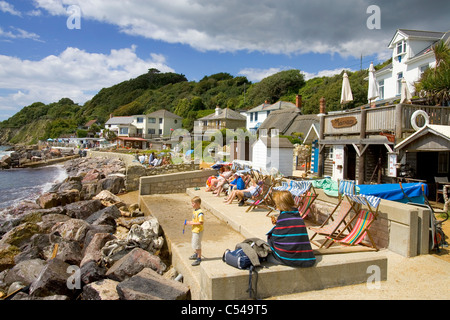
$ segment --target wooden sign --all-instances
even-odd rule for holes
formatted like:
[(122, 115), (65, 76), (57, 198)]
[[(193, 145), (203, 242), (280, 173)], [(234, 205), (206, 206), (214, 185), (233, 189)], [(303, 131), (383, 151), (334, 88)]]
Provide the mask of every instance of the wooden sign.
[(357, 124), (357, 119), (358, 118), (349, 116), (350, 117), (344, 117), (335, 119), (331, 121), (333, 128), (342, 128), (351, 127)]

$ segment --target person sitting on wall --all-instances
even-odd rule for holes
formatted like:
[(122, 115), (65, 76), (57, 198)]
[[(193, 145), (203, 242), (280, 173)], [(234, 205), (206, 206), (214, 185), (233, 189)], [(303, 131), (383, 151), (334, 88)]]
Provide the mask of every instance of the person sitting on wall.
[(268, 262), (278, 264), (282, 264), (294, 267), (312, 267), (316, 261), (310, 242), (305, 224), (296, 207), (292, 194), (288, 191), (275, 191), (273, 197), (276, 207), (281, 213), (276, 220), (275, 225), (267, 234), (267, 241), (273, 253), (268, 257)]

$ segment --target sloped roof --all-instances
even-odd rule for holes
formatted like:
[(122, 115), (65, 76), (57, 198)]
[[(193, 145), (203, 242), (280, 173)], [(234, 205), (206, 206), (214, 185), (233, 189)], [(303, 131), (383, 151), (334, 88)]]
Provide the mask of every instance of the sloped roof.
[(134, 119), (134, 118), (130, 116), (127, 116), (123, 117), (113, 117), (108, 120), (105, 124), (108, 125), (127, 125), (132, 123)]
[(181, 119), (183, 118), (175, 114), (164, 109), (161, 109), (146, 115), (148, 117), (153, 117), (168, 118)]
[(319, 117), (316, 115), (303, 115), (299, 114), (294, 120), (287, 130), (286, 130), (284, 134), (286, 135), (290, 135), (295, 132), (302, 133), (303, 133), (305, 137), (308, 132), (313, 124), (319, 124)]
[(274, 128), (279, 130), (280, 134), (284, 135), (296, 117), (301, 114), (299, 108), (290, 108), (286, 109), (283, 109), (271, 112), (259, 128), (259, 130), (264, 129), (272, 129)]
[[(289, 139), (282, 137), (267, 137), (263, 136), (265, 137), (260, 137), (253, 145), (259, 141), (262, 141), (264, 145), (266, 145), (267, 148), (272, 148), (272, 143), (274, 147), (283, 148), (294, 148), (294, 146), (289, 140)], [(278, 138), (278, 143), (273, 143), (273, 139), (274, 140), (277, 140)]]
[(219, 113), (217, 116), (215, 112), (207, 116), (203, 117), (199, 119), (197, 119), (201, 121), (216, 120), (224, 120), (222, 119), (235, 120), (246, 121), (247, 118), (238, 112), (228, 108), (224, 108), (226, 109), (219, 109)]
[[(395, 146), (395, 149), (398, 150), (402, 149), (424, 137), (429, 134), (436, 136), (432, 139), (439, 145), (439, 149), (446, 149), (446, 151), (450, 151), (450, 126), (446, 125), (427, 125), (422, 128)], [(427, 151), (432, 151), (431, 149)]]
[(296, 108), (296, 105), (290, 102), (283, 101), (279, 101), (273, 104), (268, 104), (264, 103), (256, 107), (246, 111), (247, 112), (252, 112), (267, 111), (271, 111), (284, 109), (289, 108)]

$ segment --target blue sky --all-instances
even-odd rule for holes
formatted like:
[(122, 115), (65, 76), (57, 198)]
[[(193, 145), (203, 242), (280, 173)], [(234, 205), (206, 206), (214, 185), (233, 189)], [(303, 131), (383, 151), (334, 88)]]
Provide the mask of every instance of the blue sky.
[[(82, 105), (102, 89), (145, 73), (150, 68), (156, 68), (163, 72), (183, 73), (189, 80), (198, 81), (205, 76), (220, 72), (227, 72), (235, 76), (245, 76), (254, 83), (274, 73), (293, 68), (301, 70), (307, 79), (317, 76), (337, 74), (343, 70), (358, 71), (362, 54), (362, 68), (368, 68), (370, 62), (379, 63), (390, 57), (387, 46), (397, 28), (439, 31), (449, 31), (449, 26), (450, 1), (419, 1), (317, 0), (313, 1), (301, 0), (128, 0), (0, 0), (0, 121), (7, 119), (25, 106), (37, 101), (48, 103), (67, 97)], [(68, 23), (80, 22), (80, 29), (68, 29)], [(380, 10), (378, 15), (368, 7), (375, 4)], [(368, 29), (367, 20), (378, 28)]]

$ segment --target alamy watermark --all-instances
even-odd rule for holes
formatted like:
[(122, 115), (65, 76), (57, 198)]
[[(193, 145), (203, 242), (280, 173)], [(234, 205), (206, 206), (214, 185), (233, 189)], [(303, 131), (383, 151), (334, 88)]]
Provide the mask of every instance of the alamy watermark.
[(81, 29), (81, 11), (82, 13), (80, 6), (76, 5), (72, 5), (68, 7), (66, 11), (69, 16), (66, 22), (67, 28), (71, 30), (76, 29)]
[(371, 30), (376, 29), (381, 29), (381, 10), (379, 6), (375, 5), (371, 5), (367, 8), (366, 13), (371, 15), (367, 18), (366, 24), (367, 28)]
[(366, 286), (369, 290), (380, 289), (381, 289), (381, 268), (377, 265), (371, 265), (367, 268), (366, 273), (370, 275), (369, 276), (366, 282)]

